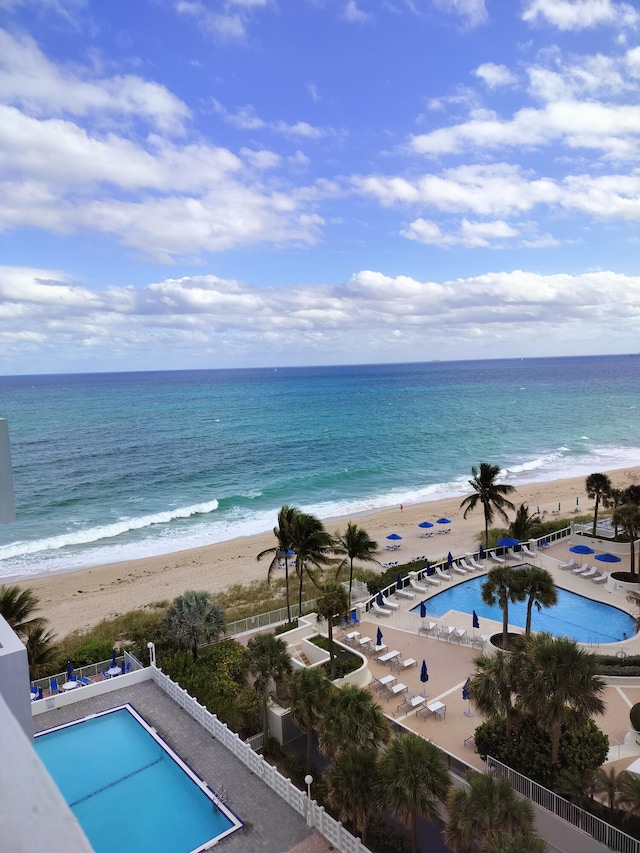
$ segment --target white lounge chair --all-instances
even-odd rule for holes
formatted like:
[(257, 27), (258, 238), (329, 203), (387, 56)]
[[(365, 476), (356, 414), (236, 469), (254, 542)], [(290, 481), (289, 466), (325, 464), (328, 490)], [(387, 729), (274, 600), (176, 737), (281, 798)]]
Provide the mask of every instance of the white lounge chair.
[(469, 564), (467, 558), (462, 557), (458, 561), (459, 566), (463, 568), (469, 572), (471, 572), (475, 570), (473, 566)]
[(521, 562), (521, 558), (520, 554), (516, 554), (512, 548), (507, 548), (505, 555), (506, 559)]
[(598, 577), (594, 577), (592, 580), (593, 583), (604, 583), (608, 580), (610, 572), (605, 572)]
[(532, 558), (536, 557), (536, 554), (525, 545), (521, 545), (521, 552), (527, 556)]
[(396, 610), (398, 609), (400, 605), (387, 599), (384, 595), (382, 595), (382, 599), (384, 606), (384, 607), (394, 609), (392, 610)]
[(469, 572), (467, 570), (461, 567), (455, 562), (451, 565), (451, 567), (452, 571), (457, 572), (455, 573), (465, 575)]
[(582, 574), (587, 571), (588, 567), (588, 563), (583, 563), (582, 565), (572, 569), (572, 573), (577, 575)]
[[(435, 573), (440, 577), (448, 581), (450, 581), (452, 577), (449, 573), (438, 566), (435, 566)], [(424, 579), (427, 580), (426, 576)]]
[(568, 561), (560, 563), (558, 567), (559, 568), (563, 570), (569, 569), (573, 569), (576, 565), (576, 561), (574, 557)]
[(472, 556), (467, 556), (467, 563), (471, 565), (476, 571), (484, 571), (484, 565), (474, 559), (476, 558)]
[(462, 643), (467, 635), (466, 629), (461, 628), (457, 628), (454, 634), (454, 639), (458, 639), (458, 642)]
[(439, 586), (441, 583), (441, 581), (437, 579), (432, 576), (426, 576), (423, 578), (424, 582), (425, 582), (433, 586)]
[(418, 583), (417, 582), (414, 578), (410, 578), (409, 582), (411, 587), (417, 591), (422, 593), (426, 592), (427, 588)]
[(378, 605), (375, 599), (372, 603), (372, 608), (376, 614), (376, 615), (381, 616), (390, 616), (392, 611)]
[(415, 593), (405, 589), (396, 589), (395, 595), (400, 596), (404, 598), (411, 599), (415, 599)]
[(590, 579), (594, 577), (597, 573), (597, 568), (594, 566), (587, 571), (581, 574), (582, 579), (583, 578), (588, 578)]
[(503, 564), (506, 562), (504, 557), (500, 557), (494, 552), (490, 552), (488, 555), (489, 559), (493, 562), (497, 564)]

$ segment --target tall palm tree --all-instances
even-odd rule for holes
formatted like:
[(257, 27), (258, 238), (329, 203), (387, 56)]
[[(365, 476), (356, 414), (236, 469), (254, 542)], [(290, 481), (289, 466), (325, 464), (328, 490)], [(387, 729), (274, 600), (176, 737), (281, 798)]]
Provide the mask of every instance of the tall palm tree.
[(345, 619), (349, 611), (348, 606), (348, 598), (347, 593), (342, 585), (330, 585), (323, 588), (323, 595), (317, 599), (316, 605), (319, 616), (327, 621), (330, 661), (330, 676), (332, 680), (335, 678), (335, 653), (333, 635), (334, 617)]
[(464, 519), (479, 503), (483, 506), (485, 525), (485, 547), (488, 547), (488, 535), (489, 525), (493, 520), (496, 514), (507, 523), (508, 519), (506, 509), (515, 510), (515, 505), (504, 496), (515, 491), (514, 486), (495, 483), (496, 479), (500, 472), (499, 466), (485, 462), (481, 462), (479, 468), (472, 467), (472, 479), (468, 481), (474, 490), (474, 494), (467, 496), (461, 503), (461, 508), (465, 506)]
[[(443, 833), (446, 845), (455, 853), (469, 853), (477, 849), (478, 842), (481, 850), (485, 850), (492, 837), (498, 833), (521, 834), (532, 834), (534, 825), (534, 809), (531, 802), (519, 797), (513, 790), (508, 779), (497, 778), (490, 774), (470, 771), (467, 775), (468, 788), (453, 788), (447, 801), (448, 821)], [(521, 847), (520, 850), (529, 850), (529, 847)]]
[(617, 807), (619, 798), (625, 788), (629, 774), (625, 769), (617, 773), (615, 766), (607, 769), (600, 767), (595, 771), (594, 778), (594, 786), (596, 790), (605, 793), (608, 805), (611, 810)]
[(626, 502), (615, 511), (613, 519), (615, 524), (622, 528), (623, 532), (628, 536), (630, 544), (630, 571), (632, 575), (636, 574), (635, 560), (636, 542), (640, 535), (640, 507), (636, 504)]
[(529, 634), (519, 657), (520, 676), (522, 688), (520, 699), (525, 710), (532, 714), (541, 726), (549, 728), (551, 735), (551, 762), (557, 763), (562, 723), (583, 723), (591, 716), (604, 713), (605, 704), (602, 698), (605, 684), (596, 673), (597, 665), (595, 656), (579, 648), (576, 642), (565, 637), (552, 637), (549, 633)]
[(30, 673), (32, 678), (36, 678), (43, 674), (46, 674), (48, 665), (52, 659), (56, 651), (55, 642), (55, 637), (52, 633), (48, 631), (44, 624), (33, 624), (28, 627), (24, 637), (24, 641), (27, 650)]
[(517, 718), (517, 711), (514, 700), (518, 687), (518, 674), (517, 669), (513, 664), (513, 656), (502, 651), (498, 651), (494, 654), (489, 656), (481, 655), (475, 659), (476, 671), (469, 681), (468, 689), (469, 697), (480, 712), (484, 715), (493, 719), (504, 716), (506, 720), (506, 735), (509, 739)]
[(169, 607), (163, 621), (166, 632), (180, 645), (191, 649), (194, 661), (198, 660), (198, 643), (205, 641), (210, 642), (220, 637), (224, 632), (225, 625), (224, 616), (224, 611), (221, 605), (214, 603), (209, 592), (188, 590), (181, 595), (175, 598)]
[(321, 722), (319, 734), (319, 747), (322, 754), (334, 756), (349, 745), (363, 748), (368, 745), (382, 745), (389, 741), (391, 733), (383, 712), (369, 691), (357, 686), (348, 684), (331, 695), (326, 712)]
[(402, 821), (408, 824), (411, 832), (411, 845), (412, 853), (417, 853), (417, 817), (422, 816), (432, 821), (439, 818), (439, 804), (445, 800), (451, 783), (444, 756), (440, 749), (433, 743), (414, 733), (395, 737), (379, 758), (380, 802)]
[(284, 558), (285, 572), (285, 583), (287, 614), (287, 620), (291, 622), (290, 598), (289, 589), (289, 553), (292, 549), (290, 531), (293, 518), (300, 512), (297, 508), (287, 505), (283, 505), (278, 514), (278, 525), (272, 529), (277, 543), (275, 547), (263, 551), (258, 554), (256, 559), (260, 561), (267, 556), (272, 556), (268, 569), (267, 580), (270, 585), (274, 570), (278, 567), (280, 560)]
[(288, 686), (292, 721), (300, 729), (307, 733), (307, 744), (306, 773), (310, 774), (311, 766), (313, 739), (313, 732), (318, 730), (320, 723), (325, 712), (332, 692), (331, 684), (321, 669), (304, 667), (295, 672), (289, 682)]
[(327, 797), (329, 805), (337, 811), (339, 820), (351, 822), (356, 831), (360, 833), (363, 844), (366, 844), (366, 831), (369, 820), (378, 810), (377, 794), (378, 786), (378, 750), (373, 744), (363, 747), (349, 745), (337, 755), (323, 775), (327, 785)]
[(0, 589), (0, 613), (16, 633), (23, 638), (32, 627), (45, 625), (46, 620), (41, 617), (34, 617), (34, 612), (39, 608), (39, 600), (31, 589), (22, 589), (16, 585), (8, 586), (2, 585)]
[(345, 531), (341, 536), (335, 537), (335, 543), (334, 547), (337, 554), (345, 554), (345, 559), (341, 566), (349, 560), (349, 586), (348, 607), (351, 608), (353, 575), (353, 568), (354, 560), (377, 563), (376, 556), (378, 548), (378, 543), (371, 539), (367, 531), (360, 527), (355, 523), (349, 522)]
[(483, 602), (490, 606), (498, 605), (502, 609), (503, 617), (503, 628), (502, 649), (508, 649), (508, 604), (526, 600), (523, 588), (523, 572), (508, 566), (498, 566), (490, 570), (485, 581), (482, 586), (481, 591)]
[(588, 496), (591, 500), (595, 499), (594, 515), (592, 535), (595, 539), (596, 532), (598, 513), (600, 502), (606, 508), (609, 502), (609, 495), (612, 485), (608, 475), (601, 473), (593, 473), (586, 478), (585, 487)]
[(263, 728), (264, 743), (266, 743), (269, 734), (268, 717), (268, 701), (270, 686), (273, 680), (277, 685), (292, 669), (291, 661), (287, 649), (286, 641), (272, 633), (267, 634), (260, 634), (250, 639), (247, 645), (250, 657), (250, 672), (255, 676), (254, 688), (260, 694), (262, 702)]
[(519, 570), (522, 576), (522, 590), (527, 601), (527, 610), (525, 631), (528, 635), (531, 631), (532, 612), (534, 605), (539, 613), (542, 608), (552, 607), (557, 604), (557, 591), (551, 574), (543, 568), (535, 566), (529, 566)]
[(533, 527), (540, 519), (535, 517), (537, 514), (530, 515), (527, 504), (522, 503), (517, 509), (514, 521), (509, 524), (509, 534), (521, 541), (528, 539), (531, 535)]
[(608, 500), (609, 502), (609, 506), (613, 511), (614, 536), (618, 537), (618, 529), (619, 525), (616, 521), (616, 515), (618, 508), (622, 506), (626, 502), (625, 497), (625, 490), (612, 487), (609, 492)]
[(488, 838), (481, 849), (481, 853), (524, 853), (547, 853), (548, 847), (544, 839), (532, 832), (521, 832), (513, 833), (501, 831), (497, 831)]
[(302, 610), (303, 582), (305, 573), (315, 582), (311, 567), (320, 568), (328, 565), (332, 562), (331, 557), (333, 546), (333, 538), (326, 530), (321, 521), (311, 514), (299, 512), (293, 516), (290, 527), (290, 536), (291, 546), (295, 553), (295, 566), (299, 582), (299, 592), (298, 601), (300, 614)]
[(628, 806), (633, 813), (640, 811), (640, 778), (630, 773), (619, 774), (625, 777), (621, 780), (620, 787), (620, 792), (619, 805)]

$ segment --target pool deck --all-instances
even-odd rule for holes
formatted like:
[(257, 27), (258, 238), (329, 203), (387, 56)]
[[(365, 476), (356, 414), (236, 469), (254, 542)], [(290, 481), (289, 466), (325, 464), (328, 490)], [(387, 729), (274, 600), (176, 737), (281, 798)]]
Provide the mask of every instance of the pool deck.
[[(451, 581), (442, 581), (440, 586), (429, 586), (426, 593), (415, 592), (416, 598), (411, 600), (395, 595), (390, 599), (400, 606), (389, 616), (379, 616), (373, 610), (363, 616), (357, 628), (362, 636), (374, 637), (380, 627), (386, 648), (399, 650), (404, 659), (414, 658), (418, 664), (400, 672), (369, 658), (369, 668), (374, 680), (391, 673), (416, 696), (426, 688), (429, 703), (437, 701), (446, 704), (446, 713), (441, 718), (431, 714), (425, 719), (412, 711), (408, 715), (398, 708), (403, 696), (387, 698), (370, 685), (370, 689), (391, 721), (396, 721), (428, 738), (455, 757), (480, 770), (485, 766), (475, 753), (471, 735), (485, 719), (462, 698), (462, 688), (468, 676), (474, 672), (474, 658), (484, 650), (481, 635), (489, 636), (502, 630), (502, 623), (481, 617), (479, 630), (473, 630), (469, 614), (451, 610), (440, 618), (426, 616), (424, 620), (411, 611), (420, 601), (482, 573), (474, 572), (465, 576), (454, 574)], [(640, 679), (624, 679), (624, 684), (606, 686), (604, 697), (607, 711), (595, 721), (610, 738), (609, 760), (622, 770), (640, 755), (640, 746), (629, 735), (629, 710), (636, 701), (640, 701)], [(627, 602), (625, 593), (613, 591), (558, 567), (574, 555), (569, 552), (570, 542), (565, 540), (539, 553), (530, 563), (548, 569), (559, 587), (616, 607), (637, 616), (637, 611)], [(640, 654), (640, 634), (626, 640), (609, 644), (582, 644), (583, 648), (604, 654)], [(435, 621), (442, 631), (439, 635), (418, 633), (419, 628)], [(420, 670), (423, 658), (427, 662), (429, 679), (426, 685), (420, 683)], [(447, 633), (449, 627), (467, 631), (462, 641)], [(619, 570), (629, 570), (624, 559), (614, 567)], [(591, 565), (600, 565), (587, 555), (584, 559)], [(485, 560), (485, 575), (494, 564)], [(510, 626), (510, 630), (524, 633), (523, 629)], [(607, 564), (601, 564), (604, 571), (611, 567)], [(535, 610), (532, 624), (535, 631)]]
[[(304, 845), (321, 845), (321, 841), (313, 840), (318, 834), (308, 828), (305, 821), (273, 791), (253, 774), (224, 747), (152, 682), (146, 682), (49, 711), (34, 718), (34, 729), (40, 731), (127, 703), (131, 704), (158, 732), (179, 756), (216, 792), (224, 791), (223, 801), (243, 821), (243, 828), (219, 842), (219, 848), (232, 853), (244, 853), (248, 850), (257, 853), (282, 853), (291, 849), (320, 851), (329, 849), (326, 841), (324, 847)], [(135, 803), (129, 803), (128, 810), (135, 809)]]

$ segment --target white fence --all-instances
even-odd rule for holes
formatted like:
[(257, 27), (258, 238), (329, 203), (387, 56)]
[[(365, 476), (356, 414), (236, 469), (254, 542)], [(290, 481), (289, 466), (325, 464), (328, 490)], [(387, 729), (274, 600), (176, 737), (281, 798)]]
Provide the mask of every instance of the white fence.
[(371, 853), (360, 840), (349, 833), (340, 822), (331, 817), (325, 810), (314, 801), (308, 801), (307, 796), (257, 753), (224, 723), (157, 668), (152, 666), (153, 681), (193, 718), (230, 751), (249, 769), (301, 815), (306, 817), (308, 826), (315, 828), (342, 853)]
[(560, 797), (553, 792), (491, 757), (487, 755), (487, 770), (502, 778), (508, 778), (515, 791), (593, 838), (611, 850), (621, 853), (640, 853), (640, 842), (603, 820)]

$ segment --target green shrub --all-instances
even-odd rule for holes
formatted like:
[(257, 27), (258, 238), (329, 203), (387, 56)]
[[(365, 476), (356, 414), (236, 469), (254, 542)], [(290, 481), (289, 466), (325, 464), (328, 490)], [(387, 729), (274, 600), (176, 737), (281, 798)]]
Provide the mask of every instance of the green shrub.
[(285, 622), (285, 623), (275, 628), (274, 633), (276, 636), (294, 629), (298, 627), (298, 619), (296, 618), (289, 622)]
[(640, 703), (635, 703), (630, 710), (630, 721), (632, 726), (635, 731), (640, 731)]
[[(362, 664), (362, 660), (347, 649), (334, 643), (335, 663), (335, 678), (341, 678), (359, 668)], [(319, 636), (312, 639), (312, 643), (328, 652), (329, 650), (329, 641), (327, 637)], [(329, 661), (322, 666), (328, 678), (329, 676)]]
[(99, 663), (109, 659), (112, 652), (113, 645), (110, 641), (88, 639), (74, 652), (72, 660), (75, 667), (80, 667), (95, 663)]

